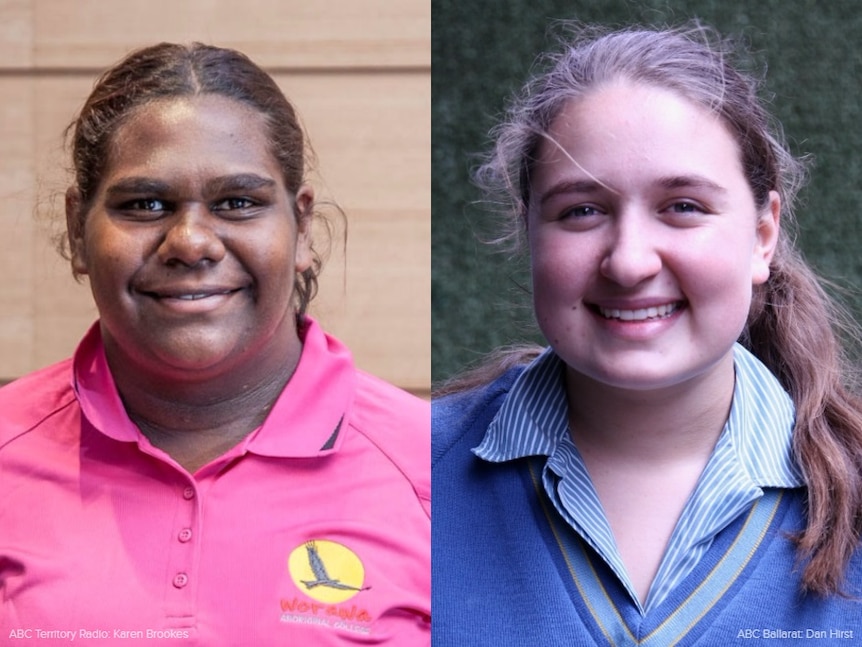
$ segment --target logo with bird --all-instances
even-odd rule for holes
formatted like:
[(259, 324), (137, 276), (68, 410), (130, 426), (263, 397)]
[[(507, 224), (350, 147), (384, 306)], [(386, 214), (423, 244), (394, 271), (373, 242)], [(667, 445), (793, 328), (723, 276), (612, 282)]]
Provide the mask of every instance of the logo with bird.
[(328, 540), (317, 539), (307, 541), (293, 550), (288, 559), (288, 570), (296, 586), (311, 598), (324, 603), (333, 604), (346, 601), (370, 587), (364, 585), (365, 572), (362, 562), (354, 552), (342, 544)]

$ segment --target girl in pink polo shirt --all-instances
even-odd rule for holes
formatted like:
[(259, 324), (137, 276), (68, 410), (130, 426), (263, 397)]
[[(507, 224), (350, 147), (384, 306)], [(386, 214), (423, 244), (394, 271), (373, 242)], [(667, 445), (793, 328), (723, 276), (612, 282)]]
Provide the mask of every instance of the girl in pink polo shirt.
[(135, 52), (102, 75), (69, 132), (75, 178), (66, 195), (69, 256), (74, 274), (88, 278), (100, 316), (71, 358), (0, 389), (0, 641), (4, 644), (110, 644), (115, 641), (178, 645), (421, 645), (430, 643), (428, 404), (355, 369), (348, 350), (305, 314), (321, 265), (310, 230), (315, 213), (314, 191), (305, 178), (307, 144), (293, 108), (270, 76), (239, 52), (208, 46), (162, 44)]

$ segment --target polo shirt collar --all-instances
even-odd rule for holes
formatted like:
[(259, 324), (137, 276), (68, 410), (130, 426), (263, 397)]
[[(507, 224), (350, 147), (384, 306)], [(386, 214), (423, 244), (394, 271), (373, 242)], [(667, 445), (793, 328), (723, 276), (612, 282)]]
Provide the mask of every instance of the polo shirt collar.
[(356, 374), (350, 351), (337, 339), (326, 334), (314, 319), (306, 317), (302, 332), (303, 350), (297, 367), (260, 429), (248, 439), (248, 450), (263, 455), (278, 457), (310, 457), (336, 452), (340, 447), (346, 434), (351, 412), (356, 384)]
[[(341, 342), (325, 333), (313, 318), (305, 317), (300, 333), (303, 339), (303, 349), (296, 369), (263, 424), (241, 443), (241, 450), (272, 457), (311, 457), (336, 452), (341, 445), (349, 420), (355, 386), (355, 372), (350, 352)], [(98, 321), (86, 334), (76, 350), (73, 360), (73, 385), (84, 416), (102, 434), (122, 442), (140, 442), (144, 439), (136, 425), (128, 417), (108, 366)]]

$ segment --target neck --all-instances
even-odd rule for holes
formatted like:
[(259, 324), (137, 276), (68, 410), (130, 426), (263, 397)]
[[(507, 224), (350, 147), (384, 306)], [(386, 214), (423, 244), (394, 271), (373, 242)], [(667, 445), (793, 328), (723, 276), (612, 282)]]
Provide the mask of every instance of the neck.
[(278, 352), (270, 352), (265, 358), (244, 367), (235, 367), (217, 377), (189, 375), (169, 380), (163, 375), (154, 375), (128, 368), (135, 365), (106, 345), (109, 366), (129, 417), (154, 446), (160, 448), (191, 472), (224, 453), (261, 425), (296, 369), (303, 347), (296, 336)]
[(242, 427), (251, 431), (263, 421), (295, 369), (294, 365), (285, 367), (279, 374), (269, 376), (257, 382), (238, 383), (229, 379), (218, 385), (203, 385), (189, 384), (175, 385), (167, 392), (158, 388), (148, 389), (142, 384), (118, 386), (121, 395), (128, 414), (136, 423), (174, 433), (202, 433), (216, 429)]
[(734, 386), (733, 358), (731, 353), (705, 374), (678, 385), (652, 391), (631, 391), (602, 385), (569, 369), (567, 373), (567, 395), (569, 403), (569, 422), (575, 443), (583, 454), (603, 456), (628, 463), (651, 466), (695, 459), (704, 464), (711, 453), (728, 417)]

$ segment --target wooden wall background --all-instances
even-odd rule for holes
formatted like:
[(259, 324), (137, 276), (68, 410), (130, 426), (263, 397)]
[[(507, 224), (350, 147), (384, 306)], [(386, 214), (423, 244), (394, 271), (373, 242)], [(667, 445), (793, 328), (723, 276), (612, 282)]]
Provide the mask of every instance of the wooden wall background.
[(62, 195), (68, 183), (62, 133), (91, 89), (95, 77), (131, 49), (163, 40), (182, 42), (197, 40), (241, 50), (272, 73), (301, 114), (319, 159), (316, 191), (335, 200), (347, 214), (348, 242), (336, 238), (312, 311), (330, 331), (350, 345), (359, 366), (420, 395), (428, 394), (430, 379), (430, 0), (187, 0), (0, 0), (0, 379), (10, 379), (70, 355), (81, 335), (97, 316), (86, 284), (75, 284), (66, 262), (54, 251), (50, 233), (62, 224)]

